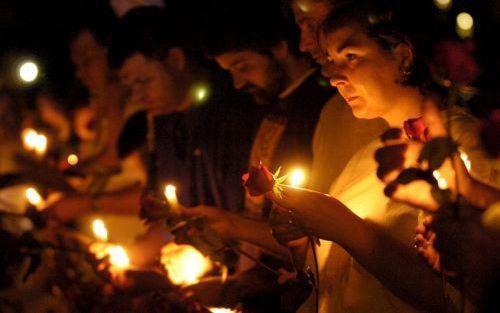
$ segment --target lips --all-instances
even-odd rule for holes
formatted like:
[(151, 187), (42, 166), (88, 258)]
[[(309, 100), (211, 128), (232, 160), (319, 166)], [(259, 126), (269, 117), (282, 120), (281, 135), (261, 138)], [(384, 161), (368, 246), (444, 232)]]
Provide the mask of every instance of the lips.
[(351, 102), (359, 98), (358, 96), (352, 96), (350, 97), (345, 97), (346, 102), (350, 103)]

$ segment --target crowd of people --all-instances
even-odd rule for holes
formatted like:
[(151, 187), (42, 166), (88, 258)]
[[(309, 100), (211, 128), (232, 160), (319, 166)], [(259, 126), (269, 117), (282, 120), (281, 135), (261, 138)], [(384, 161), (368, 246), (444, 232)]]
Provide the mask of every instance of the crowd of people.
[[(144, 224), (152, 215), (140, 204), (145, 195), (161, 196), (166, 185), (175, 184), (183, 218), (201, 217), (222, 240), (236, 247), (239, 256), (228, 261), (229, 277), (226, 281), (209, 277), (182, 289), (205, 306), (238, 308), (243, 312), (496, 312), (500, 306), (496, 297), (500, 284), (500, 164), (498, 160), (498, 110), (483, 122), (472, 115), (462, 103), (461, 87), (474, 84), (474, 76), (459, 80), (437, 74), (436, 68), (444, 64), (431, 63), (433, 48), (447, 38), (437, 38), (416, 19), (423, 5), (397, 1), (353, 0), (272, 0), (240, 3), (236, 1), (211, 1), (204, 18), (190, 24), (194, 8), (167, 0), (164, 6), (139, 6), (119, 18), (85, 19), (72, 31), (68, 42), (75, 75), (89, 96), (76, 95), (81, 103), (69, 115), (60, 104), (61, 98), (50, 88), (41, 89), (35, 98), (36, 112), (21, 119), (9, 94), (0, 96), (2, 154), (0, 161), (3, 189), (19, 169), (12, 156), (23, 149), (17, 141), (21, 128), (45, 128), (50, 136), (50, 151), (70, 187), (43, 211), (44, 216), (55, 223), (73, 226), (83, 232), (96, 216), (104, 220), (117, 240), (130, 243), (132, 263), (147, 269), (158, 261), (162, 246), (177, 239), (161, 219)], [(299, 167), (306, 173), (306, 182), (299, 187), (283, 182), (257, 196), (242, 187), (241, 177), (250, 168), (286, 174)], [(78, 156), (78, 175), (63, 164), (69, 151)], [(2, 206), (9, 193), (0, 196)]]

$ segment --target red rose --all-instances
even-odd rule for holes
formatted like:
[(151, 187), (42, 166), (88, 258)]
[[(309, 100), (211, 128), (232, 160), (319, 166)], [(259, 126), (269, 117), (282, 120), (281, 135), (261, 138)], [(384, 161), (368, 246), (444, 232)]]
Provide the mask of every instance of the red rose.
[(155, 221), (169, 217), (171, 213), (170, 208), (167, 202), (160, 200), (156, 194), (152, 193), (144, 193), (141, 198), (140, 214), (140, 218), (146, 220), (147, 222), (151, 222)]
[(259, 167), (250, 167), (249, 173), (244, 174), (242, 177), (243, 185), (251, 196), (259, 196), (264, 194), (267, 192), (272, 191), (275, 184), (275, 180), (271, 172), (260, 162)]
[(422, 117), (414, 119), (409, 119), (405, 121), (403, 126), (406, 134), (411, 140), (414, 140), (422, 142), (426, 142), (431, 139), (427, 128)]

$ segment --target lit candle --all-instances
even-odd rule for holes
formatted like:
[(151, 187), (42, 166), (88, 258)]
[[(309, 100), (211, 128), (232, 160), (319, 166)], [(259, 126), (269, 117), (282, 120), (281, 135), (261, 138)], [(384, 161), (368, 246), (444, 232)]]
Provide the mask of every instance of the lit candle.
[(32, 205), (39, 211), (43, 210), (45, 207), (45, 202), (42, 197), (36, 189), (32, 187), (28, 187), (25, 192), (25, 196), (29, 203)]
[(212, 266), (210, 260), (192, 246), (188, 245), (178, 245), (174, 243), (170, 243), (161, 248), (161, 262), (164, 266), (172, 283), (178, 285), (190, 285), (198, 282), (201, 277), (211, 270)]
[(215, 313), (236, 313), (237, 311), (227, 308), (209, 308), (210, 312)]
[(469, 171), (471, 170), (471, 161), (469, 159), (467, 154), (463, 152), (459, 154), (461, 155), (460, 156), (468, 172)]
[(25, 148), (25, 149), (30, 151), (35, 149), (38, 137), (38, 133), (34, 130), (29, 128), (24, 130), (23, 129), (22, 136), (23, 144)]
[(106, 227), (104, 223), (101, 219), (95, 219), (92, 224), (92, 228), (95, 238), (102, 241), (107, 241), (108, 239), (108, 232)]
[(297, 187), (299, 187), (303, 185), (305, 181), (305, 171), (299, 168), (295, 168), (297, 169), (292, 170), (289, 175), (288, 177), (288, 181), (290, 185)]
[(442, 176), (438, 170), (434, 170), (433, 173), (434, 178), (437, 180), (438, 185), (439, 189), (444, 190), (445, 190), (448, 188), (448, 184), (445, 178), (443, 177)]
[(165, 187), (164, 192), (166, 198), (171, 209), (173, 213), (180, 215), (181, 211), (180, 207), (176, 193), (176, 187), (173, 185), (171, 185), (170, 184)]
[(75, 154), (70, 154), (67, 158), (67, 163), (72, 166), (74, 166), (78, 164), (79, 160), (78, 156)]
[(126, 251), (121, 245), (111, 245), (106, 249), (109, 256), (109, 260), (112, 265), (120, 270), (122, 270), (128, 268), (130, 264), (130, 260)]
[(35, 151), (37, 155), (42, 156), (44, 155), (47, 149), (47, 138), (46, 136), (42, 134), (38, 134), (37, 136), (35, 148)]

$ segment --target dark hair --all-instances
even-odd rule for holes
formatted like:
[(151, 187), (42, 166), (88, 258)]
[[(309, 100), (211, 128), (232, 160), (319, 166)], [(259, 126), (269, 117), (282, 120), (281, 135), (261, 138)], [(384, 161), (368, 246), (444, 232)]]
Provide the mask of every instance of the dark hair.
[(117, 19), (108, 2), (109, 1), (93, 1), (92, 5), (88, 5), (84, 7), (75, 7), (74, 20), (68, 32), (68, 41), (70, 42), (74, 40), (82, 31), (86, 30), (91, 33), (99, 45), (106, 47), (109, 45), (111, 35)]
[[(356, 1), (343, 2), (333, 8), (332, 12), (323, 24), (322, 29), (323, 33), (327, 34), (343, 27), (355, 25), (360, 27), (367, 35), (375, 40), (383, 50), (391, 50), (401, 43), (409, 45), (413, 51), (414, 57), (413, 63), (409, 69), (404, 69), (409, 71), (409, 75), (405, 79), (404, 84), (409, 85), (422, 87), (428, 84), (430, 80), (430, 76), (427, 64), (427, 52), (422, 30), (418, 29), (419, 25), (412, 18), (408, 12), (410, 10), (404, 10), (388, 0), (384, 1), (364, 1), (358, 0)], [(413, 16), (418, 15), (415, 11)]]
[(247, 2), (243, 5), (237, 1), (232, 1), (224, 7), (219, 7), (210, 17), (206, 22), (205, 29), (205, 35), (202, 42), (204, 52), (209, 57), (214, 57), (226, 52), (233, 51), (250, 50), (265, 54), (270, 54), (270, 49), (283, 40), (288, 42), (289, 48), (292, 52), (298, 54), (298, 46), (299, 36), (297, 28), (291, 20), (288, 20), (283, 16), (279, 1), (271, 0), (265, 1), (257, 1)]
[(112, 40), (108, 53), (108, 60), (110, 68), (119, 68), (124, 64), (125, 60), (135, 53), (140, 53), (147, 57), (162, 60), (167, 56), (169, 50), (174, 47), (179, 47), (183, 48), (182, 35), (179, 30), (180, 26), (175, 24), (177, 20), (172, 14), (167, 14), (167, 11), (161, 8), (152, 6), (140, 7), (132, 10), (120, 19), (112, 36)]

